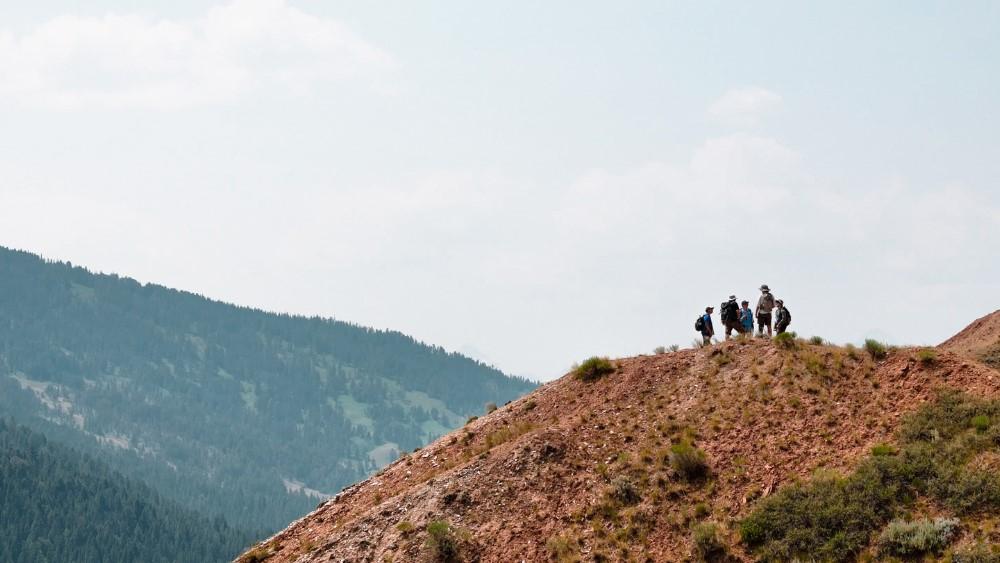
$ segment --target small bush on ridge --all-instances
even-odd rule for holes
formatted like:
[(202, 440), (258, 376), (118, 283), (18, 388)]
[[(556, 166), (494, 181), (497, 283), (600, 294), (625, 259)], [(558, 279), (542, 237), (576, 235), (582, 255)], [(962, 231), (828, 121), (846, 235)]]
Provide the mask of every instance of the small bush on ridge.
[(773, 339), (774, 343), (778, 346), (785, 349), (794, 349), (796, 346), (796, 342), (795, 338), (793, 334), (789, 332), (777, 334)]
[(608, 358), (595, 356), (586, 360), (577, 367), (574, 371), (574, 376), (578, 379), (587, 382), (595, 381), (605, 376), (614, 372), (616, 368)]
[(883, 343), (873, 339), (866, 339), (864, 345), (865, 349), (873, 359), (878, 360), (884, 359), (888, 354), (888, 347)]
[(930, 365), (935, 363), (937, 358), (937, 352), (932, 348), (923, 348), (917, 352), (916, 356), (919, 362), (924, 365)]

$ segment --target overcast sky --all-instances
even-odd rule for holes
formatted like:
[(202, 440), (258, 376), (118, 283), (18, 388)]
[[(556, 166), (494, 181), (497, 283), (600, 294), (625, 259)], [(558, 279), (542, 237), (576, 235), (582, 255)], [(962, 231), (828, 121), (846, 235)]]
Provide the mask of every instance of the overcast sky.
[(875, 335), (895, 343), (936, 343), (1000, 305), (1000, 3), (838, 2), (826, 6), (797, 2), (417, 2), (113, 0), (41, 1), (0, 4), (0, 244), (229, 301), (276, 311), (316, 314), (403, 332), (492, 363), (510, 373), (551, 380), (585, 356), (648, 353), (657, 345), (691, 345), (697, 313), (733, 293), (755, 299), (757, 286), (767, 282), (792, 310), (794, 330), (844, 343)]

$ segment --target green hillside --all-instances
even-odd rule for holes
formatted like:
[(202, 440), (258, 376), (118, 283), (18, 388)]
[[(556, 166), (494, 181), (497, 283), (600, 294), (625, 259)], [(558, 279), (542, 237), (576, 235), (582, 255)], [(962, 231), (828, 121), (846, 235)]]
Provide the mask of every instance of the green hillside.
[(251, 541), (250, 535), (233, 530), (220, 517), (212, 521), (161, 497), (147, 487), (125, 478), (98, 461), (47, 440), (42, 436), (7, 419), (0, 419), (0, 539), (0, 561), (19, 563), (70, 561), (81, 563), (140, 561), (149, 563), (164, 562), (215, 562), (230, 559)]
[(252, 529), (276, 529), (315, 506), (321, 495), (335, 493), (405, 451), (418, 447), (481, 412), (486, 402), (501, 404), (529, 391), (534, 385), (469, 359), (419, 342), (395, 332), (373, 330), (334, 320), (273, 314), (205, 299), (196, 295), (112, 275), (98, 275), (69, 264), (48, 262), (28, 253), (0, 248), (0, 411), (47, 435), (96, 455), (129, 476), (143, 480), (167, 496), (208, 515), (225, 514), (236, 526)]

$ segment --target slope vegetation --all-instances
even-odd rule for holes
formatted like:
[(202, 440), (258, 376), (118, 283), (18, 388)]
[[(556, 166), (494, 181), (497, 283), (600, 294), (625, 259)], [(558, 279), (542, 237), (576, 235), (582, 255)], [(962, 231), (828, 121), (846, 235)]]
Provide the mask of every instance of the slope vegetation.
[[(991, 418), (978, 414), (976, 431), (968, 422), (980, 407), (1000, 421), (1000, 407), (971, 402), (1000, 397), (1000, 374), (986, 365), (944, 349), (854, 349), (790, 339), (784, 342), (735, 341), (711, 348), (616, 360), (614, 372), (589, 382), (567, 375), (394, 463), (376, 475), (349, 488), (243, 556), (242, 561), (646, 561), (790, 559), (823, 548), (823, 558), (846, 560), (875, 552), (879, 531), (892, 517), (941, 517), (939, 538), (951, 549), (973, 549), (974, 538), (988, 538), (994, 517), (970, 518), (971, 511), (1000, 508), (1000, 482), (982, 481), (996, 487), (997, 499), (983, 498), (959, 511), (942, 496), (945, 466), (960, 472), (973, 453), (985, 468), (999, 455)], [(969, 446), (947, 459), (931, 456), (922, 474), (912, 470), (911, 451), (935, 452), (958, 440)], [(952, 431), (930, 427), (923, 434), (911, 430), (923, 420), (947, 420)], [(804, 501), (839, 510), (801, 510)], [(907, 522), (893, 522), (893, 533), (908, 534)], [(890, 499), (878, 492), (891, 484), (899, 495)], [(814, 521), (791, 522), (799, 510)], [(963, 407), (939, 406), (942, 395)], [(949, 389), (966, 393), (955, 400)], [(933, 414), (950, 407), (948, 417)], [(959, 525), (946, 517), (963, 516)]]
[(72, 561), (85, 563), (135, 561), (208, 563), (234, 556), (252, 540), (249, 534), (233, 530), (220, 519), (211, 521), (162, 498), (145, 486), (126, 479), (100, 462), (47, 440), (42, 436), (8, 420), (0, 420), (0, 498), (2, 502), (0, 524), (0, 562), (31, 563), (47, 561)]
[(112, 275), (98, 275), (68, 264), (47, 262), (29, 253), (0, 249), (0, 410), (36, 430), (101, 458), (125, 474), (143, 480), (167, 496), (209, 515), (223, 514), (240, 527), (273, 530), (311, 509), (326, 494), (364, 477), (392, 459), (461, 425), (469, 415), (481, 413), (486, 402), (503, 403), (532, 389), (531, 384), (464, 357), (428, 346), (396, 332), (377, 331), (327, 319), (278, 315), (212, 301), (199, 296)]

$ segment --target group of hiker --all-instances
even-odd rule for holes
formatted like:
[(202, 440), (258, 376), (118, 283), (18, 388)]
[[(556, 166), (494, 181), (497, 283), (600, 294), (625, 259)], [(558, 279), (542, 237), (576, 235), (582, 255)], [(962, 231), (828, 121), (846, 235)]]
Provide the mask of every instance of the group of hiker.
[[(772, 337), (772, 311), (774, 315), (774, 328), (778, 334), (784, 333), (791, 321), (791, 316), (783, 301), (774, 297), (766, 283), (759, 287), (761, 294), (753, 311), (749, 307), (749, 301), (744, 300), (738, 305), (736, 295), (730, 295), (728, 301), (723, 302), (720, 307), (720, 318), (725, 328), (725, 339), (729, 340), (734, 330), (738, 334), (753, 335), (755, 318), (758, 326), (758, 336), (763, 337), (766, 328), (768, 338)], [(712, 318), (714, 307), (707, 306), (704, 314), (698, 318), (695, 324), (695, 330), (701, 333), (704, 345), (709, 345), (715, 333)]]

